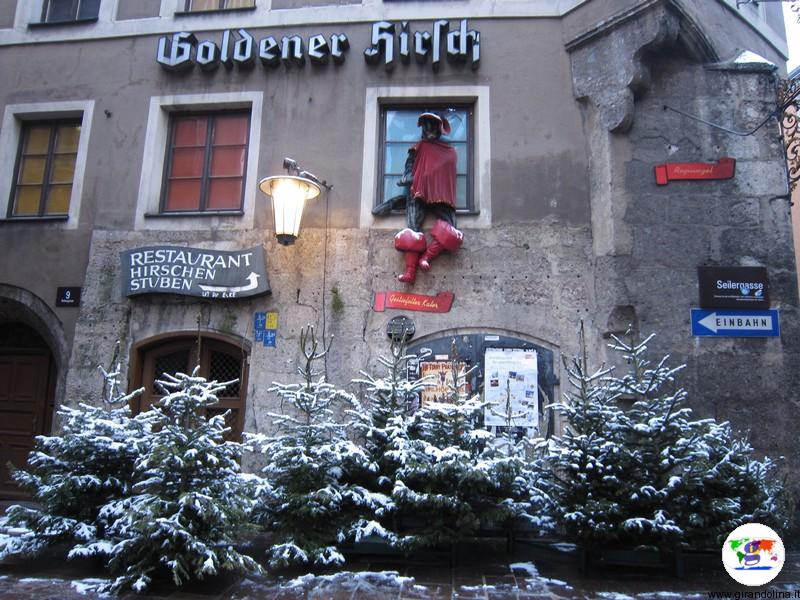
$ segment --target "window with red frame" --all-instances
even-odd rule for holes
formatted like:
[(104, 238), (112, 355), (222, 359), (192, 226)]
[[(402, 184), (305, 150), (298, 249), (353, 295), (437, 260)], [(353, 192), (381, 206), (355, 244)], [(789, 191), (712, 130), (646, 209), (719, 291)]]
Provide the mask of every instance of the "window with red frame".
[(162, 196), (162, 213), (241, 211), (243, 201), (243, 192), (250, 116), (249, 112), (218, 112), (198, 114), (178, 114), (172, 115), (166, 160), (166, 174)]

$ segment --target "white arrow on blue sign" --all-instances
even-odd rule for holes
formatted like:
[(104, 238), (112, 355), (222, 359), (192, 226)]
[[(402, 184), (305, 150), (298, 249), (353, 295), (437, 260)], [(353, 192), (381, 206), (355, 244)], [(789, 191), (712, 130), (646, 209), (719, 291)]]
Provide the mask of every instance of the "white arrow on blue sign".
[(758, 310), (709, 309), (691, 309), (691, 327), (693, 336), (740, 337), (776, 337), (780, 336), (778, 309)]

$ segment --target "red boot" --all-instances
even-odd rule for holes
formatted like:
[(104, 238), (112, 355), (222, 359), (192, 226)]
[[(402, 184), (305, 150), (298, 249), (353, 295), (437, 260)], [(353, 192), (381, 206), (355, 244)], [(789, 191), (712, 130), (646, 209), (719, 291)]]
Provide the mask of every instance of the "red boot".
[(416, 276), (417, 264), (420, 254), (413, 252), (407, 252), (404, 254), (405, 268), (405, 272), (397, 276), (398, 281), (405, 283), (413, 284)]
[(458, 251), (463, 242), (463, 236), (462, 232), (443, 220), (437, 220), (431, 231), (433, 241), (429, 244), (427, 249), (419, 260), (418, 267), (424, 271), (428, 271), (431, 267), (430, 262), (445, 250), (452, 252)]
[(405, 271), (398, 276), (398, 280), (404, 283), (412, 284), (415, 280), (418, 261), (421, 253), (425, 252), (426, 248), (426, 242), (424, 234), (407, 228), (400, 231), (395, 237), (395, 248), (399, 251), (404, 252)]

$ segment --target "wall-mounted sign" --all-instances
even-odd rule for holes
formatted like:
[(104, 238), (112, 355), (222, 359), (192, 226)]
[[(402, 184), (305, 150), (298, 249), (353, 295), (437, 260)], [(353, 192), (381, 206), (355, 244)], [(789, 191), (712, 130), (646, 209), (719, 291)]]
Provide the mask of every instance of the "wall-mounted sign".
[(409, 64), (413, 56), (416, 63), (425, 63), (430, 55), (432, 66), (435, 70), (439, 68), (445, 55), (451, 62), (462, 63), (470, 62), (472, 69), (477, 69), (480, 61), (480, 33), (474, 30), (468, 30), (467, 19), (462, 19), (456, 29), (450, 30), (450, 22), (446, 20), (438, 20), (433, 23), (432, 31), (414, 31), (412, 36), (409, 30), (408, 22), (402, 22), (398, 30), (395, 24), (385, 21), (372, 24), (371, 46), (365, 50), (364, 55), (368, 64), (384, 64), (386, 69), (391, 70), (394, 66), (396, 57), (404, 64)]
[(265, 347), (276, 347), (278, 320), (278, 313), (274, 312), (256, 312), (254, 315), (254, 337), (256, 342), (262, 342)]
[(56, 307), (78, 307), (80, 303), (82, 287), (58, 287), (57, 290)]
[(735, 167), (736, 161), (732, 158), (725, 157), (720, 159), (717, 163), (668, 163), (655, 166), (655, 176), (657, 185), (666, 185), (673, 180), (720, 180), (729, 179), (733, 177), (735, 173)]
[(425, 295), (394, 291), (376, 292), (374, 300), (373, 309), (377, 312), (383, 312), (386, 308), (401, 309), (416, 311), (442, 313), (450, 311), (454, 297), (453, 292), (442, 292), (434, 296)]
[(386, 327), (387, 336), (392, 339), (397, 338), (402, 338), (406, 340), (413, 338), (415, 331), (415, 323), (408, 316), (400, 315), (389, 320)]
[(701, 308), (714, 308), (763, 309), (769, 308), (768, 278), (766, 267), (698, 267), (699, 299)]
[(153, 246), (129, 250), (121, 252), (122, 272), (122, 289), (125, 296), (155, 293), (167, 293), (208, 298), (232, 299), (271, 293), (265, 267), (265, 257), (263, 247), (259, 246), (239, 251), (223, 251), (185, 247)]
[(780, 337), (779, 317), (777, 309), (761, 310), (703, 309), (691, 309), (691, 327), (693, 336), (732, 337)]
[[(258, 39), (244, 28), (235, 30), (224, 30), (218, 40), (199, 40), (192, 32), (180, 32), (158, 39), (157, 62), (167, 71), (188, 71), (197, 66), (206, 71), (216, 70), (223, 64), (228, 70), (235, 66), (241, 70), (252, 69), (258, 59), (265, 67), (274, 68), (282, 64), (288, 67), (304, 67), (307, 57), (313, 64), (324, 65), (332, 59), (335, 64), (342, 64), (351, 44), (345, 34), (335, 33), (329, 36), (317, 34), (304, 38), (296, 34), (283, 36), (278, 40), (272, 35)], [(472, 69), (477, 69), (480, 59), (480, 32), (468, 29), (467, 20), (463, 19), (450, 32), (450, 21), (436, 20), (430, 30), (410, 31), (408, 21), (398, 25), (384, 21), (372, 24), (371, 45), (363, 51), (367, 64), (384, 64), (387, 70), (393, 68), (398, 57), (403, 64), (409, 64), (413, 55), (415, 63), (426, 63), (429, 58), (433, 69), (438, 69), (445, 57), (453, 63), (470, 63)]]
[(485, 352), (484, 369), (484, 400), (488, 403), (484, 415), (485, 426), (504, 426), (534, 428), (538, 428), (538, 369), (537, 354), (535, 350), (515, 349), (487, 348)]

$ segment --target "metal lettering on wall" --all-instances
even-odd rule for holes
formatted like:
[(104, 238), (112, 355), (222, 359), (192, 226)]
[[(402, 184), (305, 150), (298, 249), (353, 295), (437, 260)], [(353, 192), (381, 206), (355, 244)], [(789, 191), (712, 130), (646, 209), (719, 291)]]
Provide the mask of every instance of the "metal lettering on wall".
[[(245, 28), (234, 30), (224, 30), (218, 43), (214, 40), (198, 40), (193, 32), (178, 32), (158, 39), (157, 62), (167, 71), (188, 71), (198, 66), (205, 71), (213, 71), (224, 65), (228, 70), (235, 66), (241, 70), (253, 69), (257, 59), (266, 67), (275, 68), (282, 64), (288, 67), (304, 67), (307, 57), (313, 64), (324, 65), (332, 59), (335, 64), (342, 64), (350, 47), (349, 39), (345, 34), (335, 33), (329, 36), (314, 34), (305, 39), (298, 35), (286, 35), (278, 39), (271, 35), (258, 40)], [(372, 25), (370, 46), (363, 51), (367, 64), (383, 64), (387, 70), (393, 69), (396, 57), (404, 64), (409, 64), (413, 55), (415, 62), (422, 64), (430, 60), (434, 71), (440, 67), (445, 56), (453, 63), (470, 63), (472, 69), (477, 69), (480, 61), (480, 32), (468, 29), (467, 19), (462, 19), (454, 30), (450, 31), (450, 20), (436, 20), (429, 31), (410, 31), (408, 22), (403, 22), (398, 26), (385, 20)]]
[(271, 293), (265, 266), (264, 248), (260, 246), (238, 251), (222, 251), (184, 247), (152, 246), (121, 252), (123, 295), (128, 296), (153, 293), (167, 293), (208, 298), (228, 299), (253, 296)]

